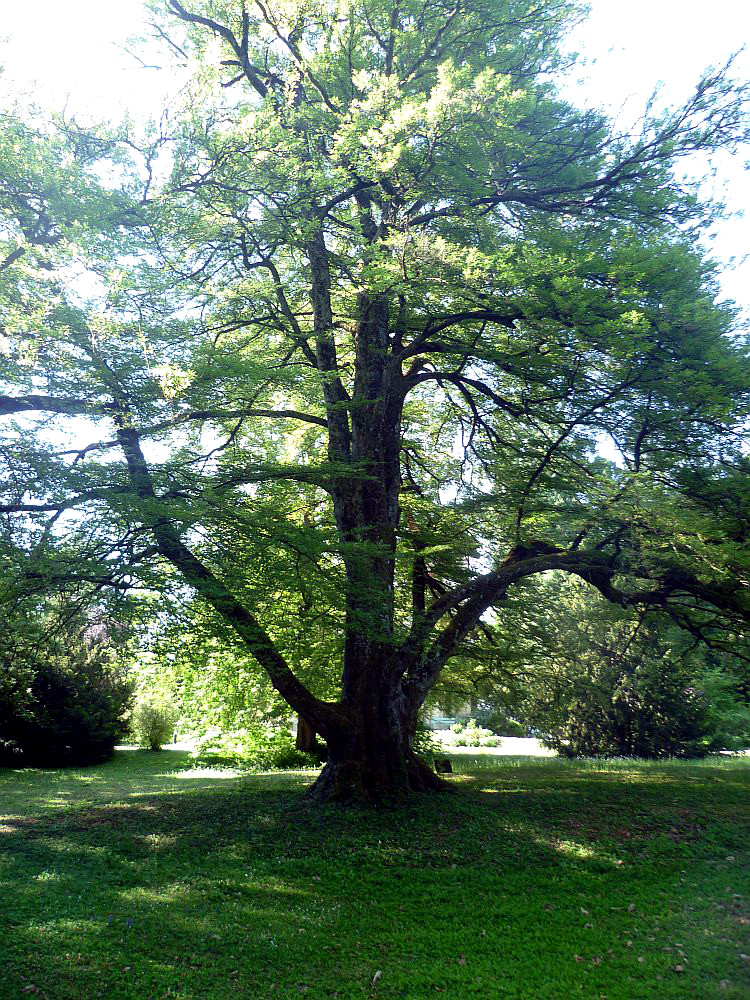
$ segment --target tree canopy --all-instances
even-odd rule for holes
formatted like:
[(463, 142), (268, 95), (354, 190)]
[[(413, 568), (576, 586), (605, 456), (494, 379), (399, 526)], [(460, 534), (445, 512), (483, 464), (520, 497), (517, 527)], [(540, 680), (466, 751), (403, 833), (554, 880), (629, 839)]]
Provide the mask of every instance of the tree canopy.
[[(577, 576), (615, 605), (661, 609), (698, 637), (738, 649), (748, 611), (746, 434), (750, 386), (747, 347), (698, 238), (720, 209), (702, 202), (680, 168), (684, 158), (734, 147), (748, 138), (748, 87), (731, 79), (731, 65), (706, 73), (684, 106), (647, 113), (634, 134), (619, 133), (601, 112), (576, 109), (558, 93), (567, 62), (559, 42), (581, 11), (566, 0), (356, 0), (171, 0), (153, 5), (156, 29), (168, 51), (196, 68), (179, 109), (144, 136), (127, 129), (84, 131), (68, 120), (33, 121), (8, 108), (2, 141), (0, 305), (2, 326), (3, 516), (6, 543), (27, 557), (7, 586), (17, 596), (37, 580), (79, 595), (187, 586), (239, 637), (283, 697), (328, 743), (329, 760), (314, 790), (322, 798), (373, 797), (436, 783), (411, 750), (417, 712), (448, 662), (489, 643), (509, 595), (521, 581), (554, 570)], [(617, 463), (601, 456), (603, 440), (617, 447)]]

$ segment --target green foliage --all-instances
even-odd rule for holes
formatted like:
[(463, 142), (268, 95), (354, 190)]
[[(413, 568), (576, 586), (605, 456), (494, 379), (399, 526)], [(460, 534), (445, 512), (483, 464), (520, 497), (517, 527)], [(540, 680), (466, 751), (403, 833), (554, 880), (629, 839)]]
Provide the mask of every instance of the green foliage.
[(420, 720), (417, 725), (413, 741), (412, 747), (415, 753), (422, 758), (431, 766), (436, 757), (443, 757), (445, 754), (445, 748), (435, 737), (433, 733)]
[(305, 753), (297, 749), (289, 729), (257, 726), (240, 730), (218, 731), (209, 732), (199, 740), (195, 752), (195, 759), (209, 766), (225, 766), (247, 768), (255, 770), (318, 769), (319, 761), (311, 754)]
[(544, 735), (546, 744), (566, 756), (614, 756), (652, 758), (667, 756), (682, 757), (704, 756), (709, 747), (705, 694), (690, 685), (684, 669), (674, 662), (648, 662), (635, 665), (632, 661), (613, 669), (608, 664), (573, 683), (570, 700), (559, 706), (563, 716), (560, 724)]
[(735, 751), (750, 749), (750, 701), (746, 685), (739, 682), (730, 667), (712, 665), (703, 671), (697, 683), (705, 701), (704, 715), (706, 732), (710, 749), (725, 749)]
[(85, 635), (67, 635), (65, 641), (50, 639), (45, 649), (26, 647), (4, 656), (0, 686), (0, 766), (66, 766), (98, 762), (112, 755), (115, 744), (123, 739), (128, 729), (127, 715), (132, 701), (133, 683), (126, 673), (116, 665), (107, 646)]
[[(244, 646), (226, 631), (224, 623), (198, 600), (185, 601), (180, 593), (172, 602), (162, 594), (153, 608), (155, 622), (141, 641), (141, 648), (133, 664), (133, 671), (143, 689), (161, 691), (180, 705), (180, 732), (198, 738), (242, 731), (257, 732), (267, 729), (283, 729), (291, 724), (293, 714)], [(330, 670), (309, 661), (303, 665), (300, 658), (293, 660), (312, 688), (322, 695), (334, 696), (335, 685), (331, 684)], [(328, 637), (312, 636), (319, 647), (327, 646)]]
[(513, 719), (501, 705), (480, 705), (477, 714), (477, 721), (483, 726), (492, 731), (495, 735), (503, 737), (522, 737), (526, 735), (526, 730), (523, 724)]
[[(733, 148), (750, 136), (750, 87), (731, 80), (731, 67), (707, 72), (681, 108), (648, 108), (631, 135), (623, 135), (600, 113), (564, 100), (562, 38), (581, 12), (576, 1), (500, 0), (449, 7), (415, 0), (276, 0), (252, 6), (220, 0), (169, 0), (152, 5), (166, 50), (195, 71), (160, 131), (86, 132), (64, 119), (34, 128), (8, 109), (0, 139), (1, 512), (20, 554), (2, 603), (43, 580), (84, 600), (106, 589), (171, 596), (151, 613), (150, 635), (163, 641), (149, 667), (165, 665), (195, 732), (285, 722), (276, 694), (349, 747), (380, 698), (417, 708), (445, 670), (444, 690), (469, 690), (515, 717), (536, 670), (528, 648), (556, 649), (554, 589), (521, 582), (555, 569), (576, 575), (617, 607), (664, 608), (685, 629), (710, 641), (747, 641), (748, 591), (746, 430), (750, 413), (750, 365), (733, 309), (718, 299), (717, 271), (698, 239), (720, 214), (685, 178), (686, 159)], [(678, 696), (634, 668), (600, 683), (622, 715), (642, 719), (650, 696), (667, 712)], [(244, 648), (197, 626), (184, 653), (169, 647), (169, 612), (195, 595)], [(697, 703), (680, 736), (637, 723), (633, 746), (689, 745), (702, 716)], [(522, 615), (529, 594), (546, 602), (531, 612), (531, 636)], [(599, 684), (596, 648), (580, 675)], [(618, 465), (598, 453), (603, 440), (618, 447)]]
[(450, 738), (450, 745), (466, 747), (496, 747), (502, 745), (502, 738), (491, 730), (479, 726), (475, 719), (471, 719), (465, 724), (458, 722), (452, 725), (450, 729), (453, 734)]
[[(595, 598), (584, 586), (554, 578), (528, 588), (525, 597), (520, 593), (507, 623), (509, 627), (506, 664), (516, 675), (504, 691), (516, 715), (561, 753), (578, 756), (700, 756), (717, 749), (735, 749), (750, 745), (747, 694), (743, 686), (748, 674), (746, 662), (721, 652), (707, 650), (662, 616), (629, 613)], [(556, 613), (553, 623), (535, 609), (540, 587), (550, 589), (543, 608), (554, 594)], [(513, 629), (512, 614), (521, 616)]]
[(163, 695), (145, 693), (140, 695), (136, 701), (131, 720), (131, 730), (138, 744), (154, 752), (161, 750), (162, 746), (171, 740), (175, 725), (179, 716), (179, 711), (176, 705)]

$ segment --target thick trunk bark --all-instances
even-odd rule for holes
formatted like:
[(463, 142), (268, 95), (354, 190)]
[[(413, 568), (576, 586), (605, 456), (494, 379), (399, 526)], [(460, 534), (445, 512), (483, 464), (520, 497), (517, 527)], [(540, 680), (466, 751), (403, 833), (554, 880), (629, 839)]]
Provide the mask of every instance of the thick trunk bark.
[(350, 689), (344, 701), (347, 723), (328, 740), (328, 757), (326, 765), (308, 795), (318, 801), (349, 801), (376, 802), (399, 799), (415, 791), (437, 790), (445, 786), (431, 768), (413, 752), (416, 712), (406, 704), (400, 683), (393, 680), (394, 672), (383, 665), (370, 664), (372, 669), (359, 672), (360, 684)]
[(399, 519), (400, 466), (399, 462), (402, 395), (400, 367), (388, 358), (388, 300), (384, 297), (372, 297), (362, 293), (358, 301), (359, 315), (355, 339), (356, 361), (351, 410), (351, 460), (363, 475), (343, 478), (334, 485), (335, 509), (340, 536), (346, 547), (344, 557), (347, 571), (346, 630), (340, 707), (345, 721), (335, 732), (326, 733), (328, 760), (310, 795), (320, 800), (374, 801), (401, 796), (413, 790), (440, 787), (439, 779), (412, 751), (415, 713), (407, 709), (401, 682), (402, 672), (394, 661), (394, 580), (396, 535)]
[(397, 738), (381, 733), (381, 737), (362, 740), (350, 737), (339, 745), (329, 746), (328, 759), (318, 778), (307, 794), (310, 799), (322, 802), (352, 802), (375, 803), (399, 800), (414, 792), (441, 790), (445, 785), (429, 765), (415, 754), (404, 735)]

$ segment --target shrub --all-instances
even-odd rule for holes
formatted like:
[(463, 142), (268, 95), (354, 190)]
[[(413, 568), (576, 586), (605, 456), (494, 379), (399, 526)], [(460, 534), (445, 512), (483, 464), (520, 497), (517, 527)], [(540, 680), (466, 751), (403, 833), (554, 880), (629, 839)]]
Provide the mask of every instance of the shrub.
[(318, 768), (319, 762), (315, 756), (297, 749), (290, 731), (285, 728), (256, 726), (248, 729), (223, 732), (214, 729), (200, 739), (194, 753), (197, 759), (209, 765), (243, 767), (259, 770)]
[(451, 726), (449, 730), (444, 732), (441, 738), (444, 745), (464, 747), (496, 747), (502, 745), (502, 737), (497, 736), (492, 730), (479, 726), (475, 719), (470, 719), (466, 724), (458, 723)]
[(545, 628), (532, 647), (534, 653), (522, 651), (528, 662), (523, 681), (509, 693), (515, 714), (549, 746), (568, 756), (665, 757), (696, 757), (720, 749), (738, 749), (750, 745), (750, 696), (746, 663), (726, 650), (711, 649), (658, 613), (638, 614), (593, 597), (583, 584), (559, 585), (559, 612), (553, 629)]
[(82, 637), (68, 637), (66, 650), (51, 649), (46, 660), (37, 652), (28, 651), (3, 665), (4, 682), (0, 688), (0, 766), (50, 766), (81, 765), (98, 762), (111, 756), (115, 745), (127, 734), (127, 715), (132, 699), (132, 685), (125, 672), (116, 667), (106, 646), (88, 641)]
[(160, 751), (163, 745), (171, 740), (178, 713), (176, 705), (163, 695), (146, 694), (139, 698), (134, 709), (131, 724), (132, 731), (139, 745), (148, 749), (153, 752)]
[(290, 731), (286, 729), (276, 729), (268, 733), (265, 745), (256, 746), (255, 753), (256, 766), (284, 770), (288, 769), (317, 768), (320, 763), (315, 755), (299, 750), (296, 746)]
[(623, 665), (617, 669), (600, 669), (587, 685), (578, 685), (559, 724), (546, 735), (544, 743), (566, 756), (617, 756), (651, 758), (664, 757), (701, 757), (711, 748), (707, 735), (707, 700), (703, 691), (691, 684), (682, 664), (662, 660)]
[(522, 737), (527, 733), (524, 726), (509, 716), (503, 708), (493, 705), (481, 706), (477, 714), (477, 720), (484, 728), (491, 730), (497, 737)]
[(702, 675), (699, 682), (700, 688), (706, 701), (705, 720), (707, 746), (708, 750), (743, 750), (750, 747), (750, 705), (738, 697), (737, 682), (732, 676), (717, 667), (709, 667)]
[(430, 730), (419, 720), (417, 726), (413, 744), (413, 750), (418, 756), (431, 763), (434, 758), (444, 756), (444, 747), (434, 736)]

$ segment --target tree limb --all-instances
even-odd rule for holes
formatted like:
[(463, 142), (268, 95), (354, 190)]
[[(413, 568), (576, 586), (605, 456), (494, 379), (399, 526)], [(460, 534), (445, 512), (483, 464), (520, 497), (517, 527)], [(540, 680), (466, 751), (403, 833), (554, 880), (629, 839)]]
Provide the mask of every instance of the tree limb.
[(270, 678), (272, 684), (292, 707), (307, 718), (313, 720), (323, 736), (339, 723), (339, 714), (335, 705), (316, 699), (295, 675), (257, 619), (242, 605), (221, 580), (206, 567), (183, 542), (174, 526), (160, 514), (158, 500), (140, 444), (137, 430), (131, 426), (126, 415), (121, 409), (116, 418), (118, 436), (126, 461), (133, 491), (145, 504), (141, 516), (154, 535), (160, 554), (179, 570), (188, 584), (194, 588), (241, 637), (251, 653)]

